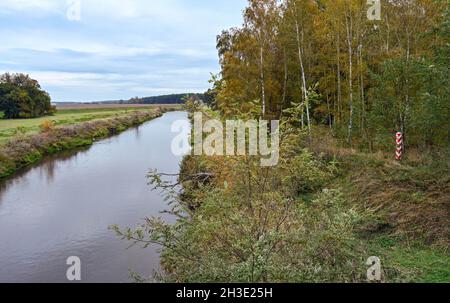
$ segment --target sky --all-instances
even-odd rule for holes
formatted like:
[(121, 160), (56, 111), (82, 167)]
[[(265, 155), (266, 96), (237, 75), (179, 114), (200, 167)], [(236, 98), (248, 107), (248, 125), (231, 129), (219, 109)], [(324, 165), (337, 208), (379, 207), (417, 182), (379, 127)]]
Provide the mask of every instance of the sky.
[(209, 86), (210, 73), (219, 73), (219, 64), (215, 45), (216, 37), (222, 30), (242, 24), (242, 12), (246, 4), (245, 0), (29, 0), (0, 0), (0, 73), (9, 72), (22, 72), (39, 81), (44, 90), (49, 92), (54, 102), (78, 102), (129, 99), (137, 96), (141, 97), (177, 93), (204, 92)]

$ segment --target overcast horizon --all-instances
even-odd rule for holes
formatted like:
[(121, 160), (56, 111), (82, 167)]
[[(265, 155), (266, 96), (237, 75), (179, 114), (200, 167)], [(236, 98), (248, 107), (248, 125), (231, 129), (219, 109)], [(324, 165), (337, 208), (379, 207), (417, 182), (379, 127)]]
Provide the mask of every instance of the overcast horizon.
[(202, 93), (209, 87), (210, 73), (216, 73), (220, 70), (215, 47), (216, 37), (223, 29), (241, 25), (242, 11), (246, 4), (246, 0), (232, 0), (224, 2), (203, 0), (177, 0), (153, 1), (137, 0), (123, 1), (81, 0), (80, 20), (71, 20), (75, 1), (41, 0), (1, 0), (0, 5), (0, 32), (3, 42), (0, 46), (0, 73), (9, 72), (17, 72), (26, 73), (40, 82), (41, 86), (50, 93), (53, 102), (89, 102), (111, 100), (126, 100), (137, 96), (141, 97), (183, 93)]

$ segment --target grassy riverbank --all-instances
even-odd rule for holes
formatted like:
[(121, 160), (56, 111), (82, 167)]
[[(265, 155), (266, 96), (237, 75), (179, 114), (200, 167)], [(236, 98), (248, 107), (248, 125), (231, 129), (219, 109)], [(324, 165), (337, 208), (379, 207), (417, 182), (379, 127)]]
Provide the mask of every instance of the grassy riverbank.
[[(0, 179), (12, 174), (21, 168), (37, 162), (46, 155), (79, 147), (91, 145), (95, 140), (113, 135), (121, 132), (130, 127), (136, 126), (144, 122), (161, 116), (166, 109), (158, 109), (154, 107), (152, 109), (146, 108), (130, 111), (130, 109), (88, 109), (60, 111), (55, 117), (27, 120), (19, 120), (7, 121), (8, 126), (5, 126), (5, 121), (1, 121), (0, 128), (4, 130), (7, 134), (13, 125), (21, 125), (18, 130), (9, 136), (0, 146)], [(57, 122), (49, 123), (46, 128), (42, 128), (42, 124), (51, 119)]]
[[(182, 177), (184, 188), (181, 204), (183, 210), (189, 209), (190, 219), (179, 223), (173, 230), (178, 241), (189, 243), (190, 247), (170, 241), (163, 255), (163, 263), (170, 279), (194, 282), (216, 281), (299, 282), (366, 282), (367, 260), (370, 256), (380, 256), (383, 271), (382, 275), (385, 282), (450, 282), (450, 207), (449, 202), (450, 192), (448, 155), (432, 153), (418, 156), (410, 150), (410, 157), (400, 164), (392, 159), (392, 155), (360, 153), (350, 149), (338, 147), (331, 137), (310, 147), (296, 142), (307, 142), (306, 137), (291, 134), (291, 139), (283, 142), (280, 165), (273, 168), (259, 168), (257, 160), (249, 158), (189, 157), (184, 160)], [(214, 177), (192, 181), (192, 176), (207, 172)], [(185, 255), (192, 257), (190, 262)]]
[[(307, 133), (295, 128), (282, 129), (279, 164), (274, 167), (261, 167), (259, 157), (186, 156), (183, 162), (179, 181), (183, 188), (182, 194), (177, 196), (170, 185), (164, 181), (165, 175), (152, 172), (149, 177), (155, 188), (163, 188), (174, 201), (172, 212), (181, 218), (175, 225), (167, 224), (156, 218), (150, 219), (135, 230), (112, 227), (124, 238), (145, 245), (156, 243), (164, 247), (161, 257), (164, 274), (158, 279), (171, 282), (367, 282), (368, 257), (378, 256), (381, 260), (383, 282), (450, 282), (450, 208), (449, 154), (441, 150), (419, 154), (411, 149), (402, 163), (393, 160), (393, 155), (381, 153), (369, 154), (346, 147), (319, 127), (314, 129), (315, 136), (309, 143)], [(210, 111), (205, 114), (210, 117), (218, 115)]]
[[(156, 109), (160, 106), (152, 105), (119, 105), (121, 106), (107, 105), (71, 104), (69, 105), (59, 106), (56, 115), (32, 119), (0, 119), (0, 146), (4, 144), (18, 134), (36, 134), (40, 132), (40, 125), (45, 121), (51, 121), (56, 126), (73, 125), (89, 121), (110, 118), (119, 115), (126, 115), (134, 111), (147, 111)], [(176, 109), (181, 107), (174, 105), (168, 105), (163, 107), (165, 108)]]

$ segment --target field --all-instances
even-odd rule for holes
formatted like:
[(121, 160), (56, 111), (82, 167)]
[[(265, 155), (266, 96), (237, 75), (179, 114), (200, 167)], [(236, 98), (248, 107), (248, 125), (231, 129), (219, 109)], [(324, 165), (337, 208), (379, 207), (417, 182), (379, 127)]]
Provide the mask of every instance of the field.
[(147, 109), (157, 107), (176, 107), (180, 105), (159, 105), (139, 104), (98, 104), (76, 103), (68, 103), (66, 104), (62, 103), (58, 103), (56, 106), (58, 110), (99, 110), (103, 109), (114, 110), (129, 109), (127, 110), (134, 109), (132, 110), (139, 109)]
[(181, 106), (177, 105), (125, 105), (81, 104), (69, 104), (65, 105), (57, 105), (58, 112), (55, 115), (33, 119), (18, 119), (10, 120), (0, 119), (0, 146), (13, 137), (18, 133), (31, 134), (39, 132), (40, 128), (39, 126), (46, 120), (52, 121), (56, 126), (65, 125), (69, 125), (89, 121), (108, 118), (113, 116), (126, 114), (132, 111), (144, 111), (153, 109), (159, 107), (172, 108)]

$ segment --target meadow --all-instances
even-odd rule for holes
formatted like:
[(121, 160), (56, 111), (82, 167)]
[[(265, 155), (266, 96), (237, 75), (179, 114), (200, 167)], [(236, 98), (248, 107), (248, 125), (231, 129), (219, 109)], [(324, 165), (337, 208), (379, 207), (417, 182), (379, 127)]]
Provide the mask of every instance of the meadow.
[(115, 105), (95, 104), (69, 104), (65, 105), (58, 105), (56, 114), (52, 116), (48, 116), (31, 119), (13, 119), (9, 120), (5, 119), (0, 119), (0, 145), (2, 145), (18, 134), (34, 134), (40, 132), (40, 125), (47, 120), (52, 121), (55, 126), (72, 125), (84, 122), (124, 115), (134, 111), (146, 111), (160, 107), (171, 108), (176, 108), (180, 105), (127, 105), (119, 104)]

